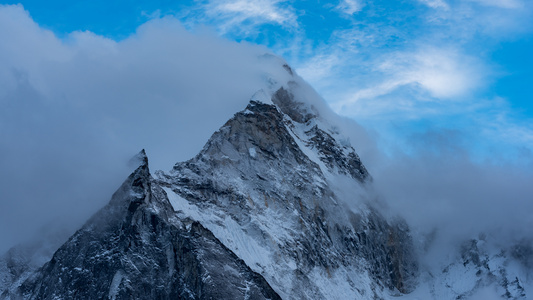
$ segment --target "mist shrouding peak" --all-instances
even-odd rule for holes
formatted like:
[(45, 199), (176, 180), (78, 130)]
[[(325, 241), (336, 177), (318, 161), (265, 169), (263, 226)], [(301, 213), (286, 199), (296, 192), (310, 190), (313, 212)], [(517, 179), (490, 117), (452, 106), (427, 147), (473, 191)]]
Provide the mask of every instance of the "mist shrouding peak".
[(128, 165), (131, 167), (137, 168), (140, 167), (148, 167), (148, 157), (144, 148), (140, 152), (135, 155), (128, 161)]
[(298, 76), (284, 68), (286, 62), (261, 46), (232, 42), (206, 33), (194, 34), (188, 32), (175, 18), (154, 19), (140, 26), (134, 34), (120, 41), (115, 41), (90, 32), (74, 32), (61, 39), (38, 25), (20, 5), (0, 7), (1, 20), (0, 25), (0, 88), (0, 189), (3, 193), (0, 203), (0, 252), (30, 236), (43, 224), (60, 216), (84, 220), (105, 203), (130, 170), (128, 163), (134, 149), (146, 148), (150, 155), (151, 169), (167, 169), (175, 163), (192, 157), (199, 152), (211, 134), (236, 112), (242, 110), (256, 90), (271, 90), (273, 84), (283, 85)]

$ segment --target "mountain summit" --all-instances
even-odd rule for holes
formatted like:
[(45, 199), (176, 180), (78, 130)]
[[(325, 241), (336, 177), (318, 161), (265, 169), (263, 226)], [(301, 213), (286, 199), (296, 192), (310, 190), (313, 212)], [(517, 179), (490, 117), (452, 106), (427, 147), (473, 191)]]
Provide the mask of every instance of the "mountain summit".
[(371, 177), (352, 146), (321, 114), (317, 108), (306, 101), (305, 89), (294, 80), (282, 85), (272, 81), (270, 87), (255, 94), (245, 109), (237, 113), (212, 136), (198, 155), (189, 161), (178, 163), (168, 172), (157, 171), (154, 178), (149, 172), (147, 156), (143, 149), (135, 158), (139, 165), (112, 197), (110, 202), (96, 214), (58, 249), (47, 263), (22, 282), (14, 283), (1, 295), (5, 298), (18, 297), (33, 299), (77, 298), (144, 299), (158, 298), (225, 299), (337, 299), (377, 297), (389, 290), (408, 292), (413, 289), (417, 268), (411, 249), (412, 244), (406, 223), (388, 221), (360, 195), (371, 181)]
[[(356, 298), (372, 294), (379, 295), (384, 288), (407, 292), (413, 288), (417, 267), (411, 253), (411, 242), (407, 227), (403, 222), (389, 222), (354, 192), (365, 188), (370, 176), (352, 147), (338, 142), (335, 137), (336, 133), (321, 127), (319, 118), (293, 99), (294, 95), (283, 87), (272, 94), (271, 104), (252, 100), (245, 110), (237, 113), (212, 136), (199, 154), (191, 160), (176, 164), (169, 173), (156, 172), (156, 181), (166, 192), (178, 216), (196, 219), (213, 232), (218, 239), (241, 258), (255, 271), (263, 275), (282, 298), (336, 299)], [(342, 180), (347, 185), (339, 189), (332, 182)], [(345, 194), (351, 188), (353, 195)]]

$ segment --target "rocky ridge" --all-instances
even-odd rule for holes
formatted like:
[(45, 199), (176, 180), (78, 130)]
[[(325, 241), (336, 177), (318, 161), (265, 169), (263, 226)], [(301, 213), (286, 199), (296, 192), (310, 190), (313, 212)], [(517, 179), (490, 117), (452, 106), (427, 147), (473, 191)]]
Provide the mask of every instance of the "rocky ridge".
[[(335, 132), (321, 127), (319, 115), (296, 101), (290, 91), (282, 87), (272, 94), (272, 104), (252, 100), (245, 110), (238, 113), (215, 133), (196, 157), (188, 161), (176, 164), (169, 173), (156, 172), (157, 181), (167, 192), (175, 209), (181, 214), (199, 221), (212, 231), (223, 243), (240, 257), (255, 271), (262, 274), (282, 297), (288, 299), (319, 299), (376, 298), (390, 290), (406, 293), (413, 289), (418, 266), (412, 254), (408, 227), (402, 221), (389, 221), (354, 191), (364, 191), (370, 176), (352, 147), (338, 142), (335, 138)], [(331, 182), (341, 178), (348, 182), (353, 193), (345, 196)]]
[(148, 161), (143, 149), (139, 155), (142, 163), (128, 178), (113, 196), (109, 204), (96, 214), (64, 244), (56, 251), (51, 260), (20, 285), (15, 294), (2, 294), (3, 298), (21, 299), (280, 299), (262, 277), (248, 268), (245, 263), (218, 241), (213, 234), (199, 223), (186, 218), (180, 219), (176, 217), (165, 193), (158, 185), (154, 184), (148, 168)]

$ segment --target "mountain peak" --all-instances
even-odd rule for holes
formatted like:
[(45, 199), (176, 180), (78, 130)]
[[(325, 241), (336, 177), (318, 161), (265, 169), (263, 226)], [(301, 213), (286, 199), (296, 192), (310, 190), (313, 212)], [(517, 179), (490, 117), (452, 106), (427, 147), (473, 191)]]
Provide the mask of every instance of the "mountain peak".
[(148, 165), (148, 159), (145, 149), (143, 149), (136, 155), (142, 160), (142, 164)]
[(114, 194), (108, 205), (120, 207), (127, 206), (130, 211), (132, 211), (139, 207), (140, 205), (151, 201), (151, 182), (152, 178), (150, 173), (148, 159), (146, 152), (143, 148), (140, 152), (130, 159), (129, 164), (137, 167), (128, 177)]
[(146, 153), (145, 149), (143, 149), (140, 151), (130, 159), (128, 164), (133, 167), (138, 168), (148, 168), (148, 157)]

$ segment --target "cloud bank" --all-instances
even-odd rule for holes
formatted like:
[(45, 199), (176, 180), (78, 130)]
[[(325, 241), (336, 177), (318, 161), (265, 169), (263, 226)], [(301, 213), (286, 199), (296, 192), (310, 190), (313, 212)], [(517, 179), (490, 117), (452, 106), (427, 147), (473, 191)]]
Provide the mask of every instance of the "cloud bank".
[(170, 169), (176, 162), (188, 159), (197, 153), (212, 133), (236, 112), (244, 108), (252, 94), (263, 86), (265, 74), (276, 74), (277, 70), (262, 55), (269, 52), (266, 48), (224, 40), (208, 32), (191, 34), (174, 18), (155, 19), (139, 27), (135, 34), (119, 42), (88, 32), (73, 32), (62, 39), (36, 24), (22, 6), (0, 6), (0, 122), (0, 223), (0, 252), (34, 232), (36, 228), (56, 217), (68, 215), (82, 222), (108, 201), (111, 194), (128, 174), (127, 160), (142, 148), (146, 149), (153, 169)]

